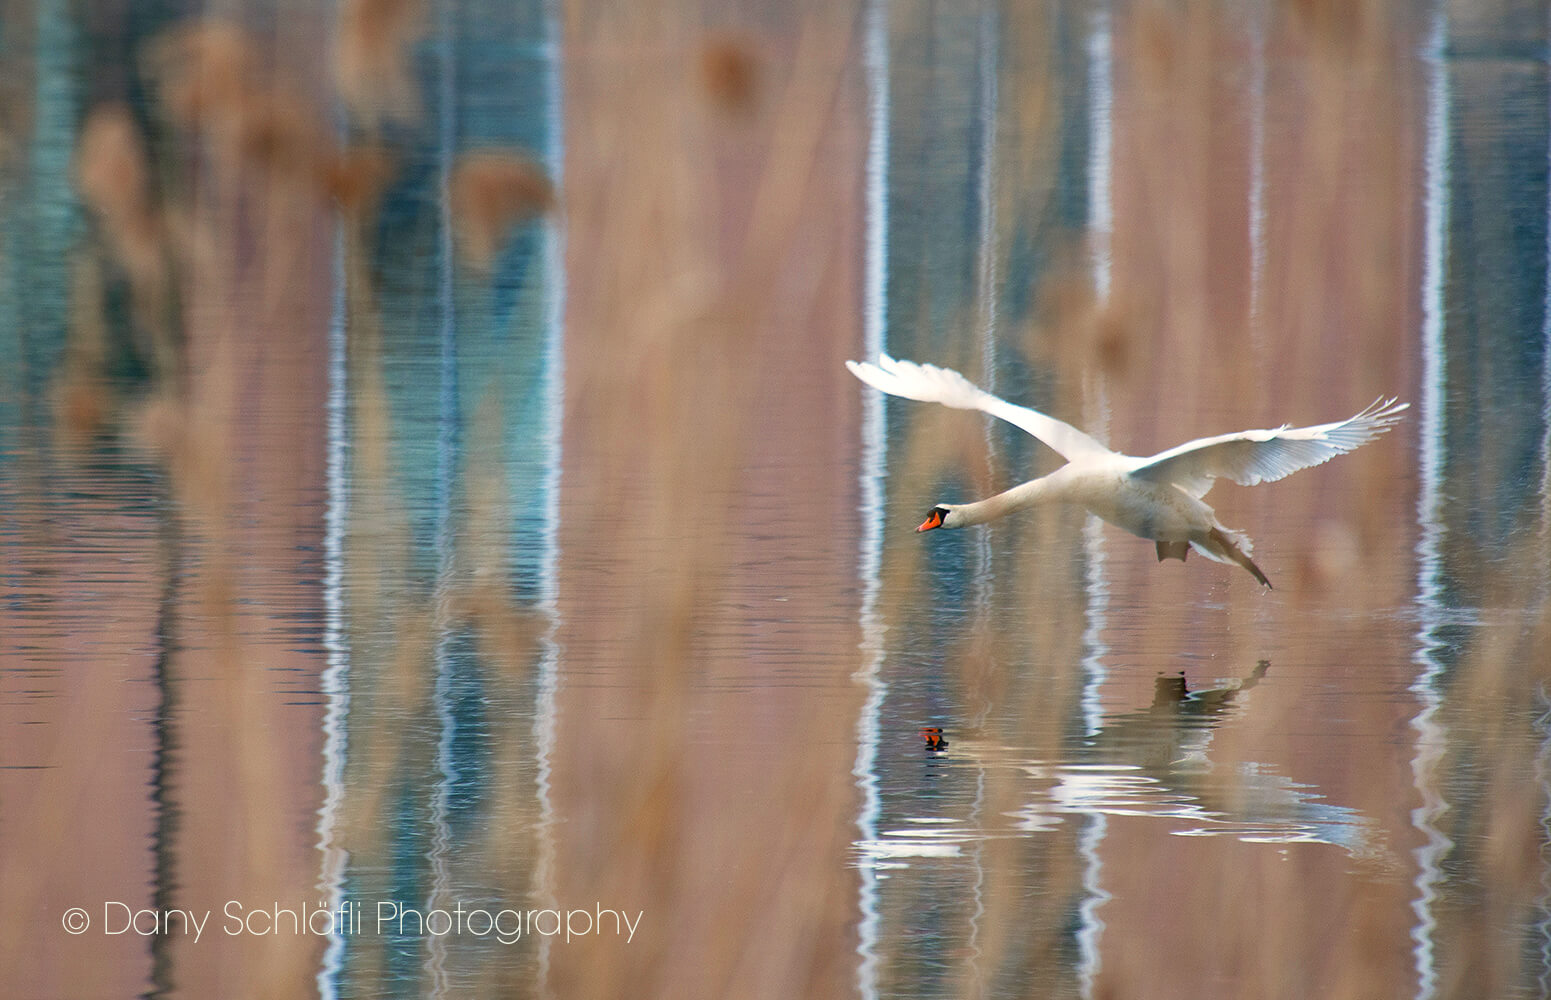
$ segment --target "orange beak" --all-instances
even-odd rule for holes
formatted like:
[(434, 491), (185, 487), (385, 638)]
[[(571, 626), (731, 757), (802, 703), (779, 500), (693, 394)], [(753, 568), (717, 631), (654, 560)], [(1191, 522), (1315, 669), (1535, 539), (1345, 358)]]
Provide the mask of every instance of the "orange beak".
[(943, 516), (941, 512), (934, 509), (929, 514), (926, 519), (916, 530), (918, 533), (938, 528), (940, 528), (943, 522)]

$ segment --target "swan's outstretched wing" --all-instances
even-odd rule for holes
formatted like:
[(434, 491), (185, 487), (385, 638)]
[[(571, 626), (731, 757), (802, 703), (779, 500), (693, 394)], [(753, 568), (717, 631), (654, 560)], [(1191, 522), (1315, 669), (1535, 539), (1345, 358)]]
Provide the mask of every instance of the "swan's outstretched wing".
[(1139, 459), (1131, 475), (1160, 483), (1171, 483), (1199, 498), (1205, 494), (1216, 477), (1225, 477), (1244, 486), (1277, 480), (1301, 469), (1313, 466), (1356, 448), (1383, 433), (1400, 420), (1408, 404), (1382, 398), (1347, 420), (1309, 427), (1251, 430), (1192, 441), (1148, 458)]
[(1083, 457), (1108, 457), (1114, 454), (1088, 435), (1061, 421), (1031, 409), (1009, 403), (979, 388), (958, 372), (928, 364), (917, 364), (880, 355), (877, 363), (846, 361), (846, 367), (861, 381), (888, 394), (914, 400), (937, 403), (953, 408), (978, 410), (1009, 422), (1037, 438), (1070, 461)]

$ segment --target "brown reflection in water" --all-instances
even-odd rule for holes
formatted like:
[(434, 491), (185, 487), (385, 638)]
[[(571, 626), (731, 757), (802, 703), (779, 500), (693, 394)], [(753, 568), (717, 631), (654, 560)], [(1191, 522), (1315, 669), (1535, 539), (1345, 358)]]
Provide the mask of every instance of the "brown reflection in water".
[[(31, 954), (4, 957), (11, 984), (29, 995), (126, 995), (151, 989), (171, 995), (297, 996), (312, 990), (322, 939), (295, 933), (227, 933), (227, 903), (249, 910), (317, 906), (316, 833), (321, 710), (314, 695), (322, 658), (296, 642), (293, 600), (315, 591), (323, 505), (323, 412), (332, 222), (323, 168), (335, 156), (311, 97), (326, 23), (303, 13), (268, 35), (213, 21), (180, 24), (145, 47), (144, 68), (157, 84), (148, 125), (111, 99), (84, 111), (74, 158), (75, 182), (92, 226), (74, 263), (70, 338), (57, 380), (54, 439), (20, 508), (34, 531), (27, 550), (41, 572), (27, 594), (66, 610), (105, 586), (103, 606), (88, 615), (62, 614), (56, 636), (29, 620), (27, 634), (62, 643), (58, 672), (42, 672), (44, 715), (6, 724), (7, 742), (47, 772), (6, 772), (8, 786), (27, 780), (28, 822), (20, 855), (7, 850), (7, 900), (20, 898), (30, 925), (5, 933)], [(210, 914), (200, 934), (108, 934), (120, 912), (108, 904)], [(123, 349), (144, 362), (148, 382), (128, 393), (109, 379)], [(58, 931), (59, 910), (74, 903), (85, 907), (93, 927), (77, 938)], [(128, 349), (113, 342), (113, 282), (127, 290)], [(130, 468), (161, 470), (136, 482), (98, 450), (115, 448)], [(31, 871), (16, 894), (13, 871)]]
[(428, 12), (424, 0), (346, 0), (339, 7), (338, 33), (332, 56), (337, 85), (357, 122), (372, 132), (385, 122), (414, 120), (421, 112), (421, 97), (411, 63), (411, 48), (427, 31)]
[[(1441, 996), (1505, 996), (1544, 990), (1545, 965), (1525, 959), (1526, 944), (1538, 954), (1547, 903), (1545, 873), (1547, 842), (1547, 692), (1551, 687), (1551, 596), (1543, 591), (1526, 599), (1523, 581), (1545, 580), (1546, 561), (1531, 552), (1513, 558), (1506, 571), (1488, 576), (1487, 606), (1508, 611), (1482, 631), (1471, 652), (1457, 668), (1457, 679), (1438, 720), (1448, 731), (1447, 752), (1438, 765), (1437, 779), (1454, 808), (1441, 817), (1440, 827), (1457, 845), (1447, 859), (1449, 879), (1438, 886), (1438, 989)], [(1524, 534), (1551, 529), (1545, 522), (1521, 526)]]
[[(165, 563), (154, 519), (126, 512), (126, 501), (140, 502), (144, 485), (68, 467), (41, 469), (22, 484), (20, 505), (10, 513), (26, 540), (6, 566), (16, 577), (12, 600), (0, 608), (0, 647), (7, 673), (0, 705), (0, 799), (5, 805), (5, 822), (0, 824), (0, 967), (15, 995), (132, 995), (150, 984), (151, 958), (145, 940), (126, 935), (89, 941), (67, 936), (59, 927), (65, 909), (79, 905), (100, 929), (105, 901), (118, 900), (136, 908), (152, 906), (152, 858), (146, 848), (157, 826), (148, 795), (156, 764), (151, 753), (104, 754), (103, 747), (145, 747), (155, 740), (147, 721), (157, 712), (157, 690), (145, 682), (156, 674), (160, 652), (159, 618), (165, 597)], [(116, 565), (121, 575), (104, 595), (103, 566)], [(46, 488), (68, 498), (39, 504)]]
[[(758, 112), (730, 122), (723, 106), (740, 85), (721, 78), (710, 95), (697, 68), (713, 25), (739, 16), (731, 5), (640, 10), (625, 5), (584, 2), (566, 7), (568, 329), (559, 583), (564, 658), (554, 796), (559, 814), (556, 902), (644, 910), (635, 943), (574, 942), (549, 953), (558, 996), (841, 996), (854, 985), (856, 873), (847, 864), (857, 802), (849, 776), (861, 690), (849, 680), (857, 662), (854, 526), (857, 402), (840, 362), (857, 353), (865, 115), (854, 4), (767, 8), (749, 25), (748, 44), (760, 67)], [(808, 664), (792, 683), (780, 683), (780, 670)]]
[(551, 184), (540, 166), (528, 158), (505, 151), (486, 150), (462, 155), (454, 170), (450, 193), (453, 222), (460, 238), (460, 247), (466, 261), (480, 268), (487, 268), (514, 224), (527, 220), (552, 208), (556, 199)]
[[(322, 656), (297, 649), (282, 627), (278, 604), (317, 572), (310, 555), (322, 547), (325, 342), (330, 306), (331, 215), (316, 170), (329, 151), (320, 116), (303, 90), (319, 60), (324, 23), (314, 18), (307, 48), (281, 33), (265, 36), (211, 21), (179, 26), (147, 47), (147, 63), (178, 159), (163, 162), (173, 254), (178, 266), (182, 356), (181, 369), (164, 377), (140, 427), (150, 446), (163, 456), (179, 524), (176, 647), (167, 669), (182, 691), (169, 803), (178, 818), (168, 846), (173, 900), (214, 910), (216, 920), (233, 900), (245, 911), (317, 905), (314, 823), (322, 788), (297, 776), (318, 773), (321, 706), (276, 696), (284, 673), (296, 672), (300, 690), (315, 690)], [(263, 996), (308, 992), (322, 952), (321, 938), (289, 934), (215, 934), (213, 926), (198, 943), (186, 936), (168, 940), (166, 986), (183, 995), (213, 995), (241, 987)]]

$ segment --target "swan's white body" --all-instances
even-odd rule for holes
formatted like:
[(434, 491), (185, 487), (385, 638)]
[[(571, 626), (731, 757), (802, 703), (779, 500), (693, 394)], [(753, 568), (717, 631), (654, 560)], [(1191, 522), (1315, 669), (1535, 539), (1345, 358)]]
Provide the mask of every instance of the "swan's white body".
[(1103, 520), (1156, 543), (1158, 557), (1183, 559), (1191, 548), (1216, 561), (1241, 565), (1264, 585), (1271, 584), (1249, 557), (1249, 538), (1220, 524), (1203, 498), (1216, 478), (1224, 477), (1246, 486), (1276, 480), (1358, 447), (1390, 428), (1410, 404), (1381, 399), (1347, 420), (1308, 427), (1249, 430), (1191, 441), (1153, 456), (1137, 457), (1116, 453), (1070, 425), (1029, 408), (1020, 407), (987, 393), (953, 370), (884, 357), (876, 363), (846, 361), (847, 368), (866, 384), (892, 395), (964, 409), (976, 409), (1018, 426), (1066, 458), (1068, 463), (1052, 473), (973, 504), (938, 504), (917, 531), (976, 525), (1039, 503), (1060, 502), (1076, 504)]

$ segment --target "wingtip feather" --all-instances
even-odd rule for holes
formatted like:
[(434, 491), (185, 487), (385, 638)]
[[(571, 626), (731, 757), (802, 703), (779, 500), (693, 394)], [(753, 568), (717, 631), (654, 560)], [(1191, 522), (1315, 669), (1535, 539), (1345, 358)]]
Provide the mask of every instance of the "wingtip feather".
[(1386, 397), (1380, 396), (1354, 418), (1374, 422), (1382, 422), (1388, 425), (1400, 420), (1402, 412), (1410, 407), (1410, 402), (1400, 402), (1396, 396)]

